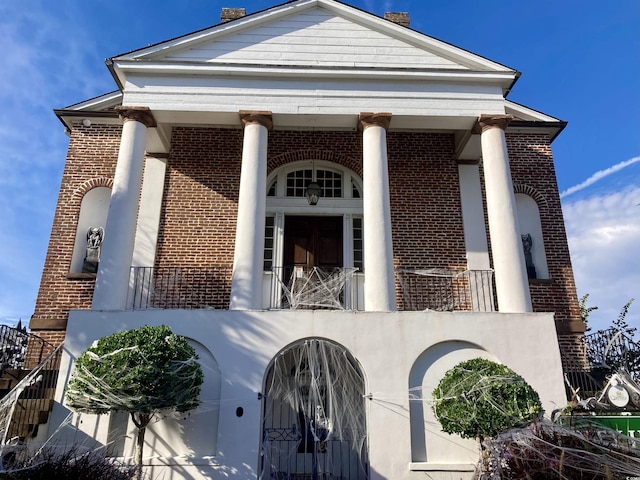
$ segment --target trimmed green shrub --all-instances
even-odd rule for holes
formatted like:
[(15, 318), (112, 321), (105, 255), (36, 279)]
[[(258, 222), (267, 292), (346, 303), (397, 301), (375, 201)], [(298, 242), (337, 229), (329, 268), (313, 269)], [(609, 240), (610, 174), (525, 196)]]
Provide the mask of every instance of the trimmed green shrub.
[(73, 410), (85, 413), (100, 414), (116, 411), (128, 412), (138, 430), (136, 456), (138, 467), (138, 479), (141, 475), (142, 453), (146, 428), (153, 417), (161, 412), (171, 409), (183, 412), (198, 407), (198, 398), (203, 380), (203, 374), (195, 351), (185, 338), (175, 334), (166, 326), (145, 326), (140, 328), (117, 333), (100, 339), (77, 359), (75, 369), (67, 386), (66, 403)]
[(522, 377), (506, 366), (481, 358), (478, 358), (462, 362), (448, 371), (433, 392), (434, 403), (433, 408), (436, 417), (440, 423), (443, 431), (452, 434), (458, 434), (464, 438), (476, 438), (481, 440), (486, 437), (492, 437), (512, 427), (527, 424), (543, 413), (538, 394)]

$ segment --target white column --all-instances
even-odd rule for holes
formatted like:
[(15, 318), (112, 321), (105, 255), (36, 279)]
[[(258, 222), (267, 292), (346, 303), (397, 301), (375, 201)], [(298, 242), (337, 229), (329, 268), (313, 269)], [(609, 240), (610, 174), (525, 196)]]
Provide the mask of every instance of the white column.
[(531, 301), (514, 195), (504, 130), (512, 117), (508, 115), (482, 115), (478, 121), (481, 132), (481, 141), (486, 194), (487, 209), (499, 311), (519, 313), (532, 311)]
[(366, 311), (396, 311), (395, 285), (392, 242), (386, 132), (391, 120), (391, 113), (360, 113), (360, 125), (363, 131), (363, 218), (365, 290), (364, 306)]
[(244, 130), (244, 135), (239, 196), (230, 305), (230, 310), (253, 310), (262, 308), (262, 292), (266, 195), (266, 183), (268, 130), (272, 128), (271, 112), (247, 112), (241, 111), (240, 115)]
[(155, 120), (147, 107), (121, 107), (120, 116), (124, 123), (105, 230), (105, 235), (101, 250), (101, 255), (93, 298), (92, 308), (96, 310), (121, 310), (125, 308), (129, 286), (130, 270), (134, 245), (143, 168), (147, 128), (155, 126)]

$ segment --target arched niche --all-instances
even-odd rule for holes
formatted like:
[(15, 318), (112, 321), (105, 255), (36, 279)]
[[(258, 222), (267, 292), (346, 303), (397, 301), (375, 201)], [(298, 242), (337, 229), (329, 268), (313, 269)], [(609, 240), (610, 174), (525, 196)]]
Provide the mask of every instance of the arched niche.
[(104, 229), (105, 225), (110, 201), (111, 189), (104, 186), (98, 186), (86, 192), (81, 201), (80, 213), (78, 219), (73, 253), (69, 273), (96, 273), (94, 272), (83, 272), (83, 266), (85, 258), (87, 254), (87, 233), (90, 227)]
[(521, 234), (523, 238), (523, 246), (525, 253), (525, 258), (527, 265), (528, 278), (548, 279), (549, 275), (539, 210), (536, 200), (530, 196), (524, 193), (516, 193), (515, 197)]
[(441, 427), (432, 410), (432, 393), (447, 371), (462, 361), (480, 357), (496, 361), (494, 357), (479, 346), (469, 342), (461, 341), (446, 341), (430, 347), (419, 356), (412, 367), (409, 378), (411, 451), (412, 463), (425, 463), (439, 465), (452, 465), (473, 464), (477, 462), (478, 456), (478, 445), (475, 440), (463, 439), (457, 435), (451, 435), (441, 431)]

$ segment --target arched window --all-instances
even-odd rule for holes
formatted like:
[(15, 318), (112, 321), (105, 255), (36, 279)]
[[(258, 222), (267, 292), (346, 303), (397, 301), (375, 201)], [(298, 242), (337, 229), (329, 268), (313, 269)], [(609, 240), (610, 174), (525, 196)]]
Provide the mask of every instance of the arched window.
[(515, 196), (518, 215), (528, 277), (531, 279), (545, 279), (549, 278), (545, 248), (538, 205), (535, 199), (524, 193), (516, 193)]
[(285, 165), (270, 175), (267, 185), (267, 197), (306, 198), (306, 188), (312, 183), (317, 183), (321, 190), (320, 198), (361, 198), (361, 181), (355, 173), (344, 168), (339, 165), (324, 161), (306, 161)]
[(103, 186), (93, 188), (86, 193), (82, 199), (78, 221), (74, 246), (70, 268), (70, 273), (96, 273), (99, 256), (100, 246), (105, 233), (104, 228), (107, 216), (111, 193), (111, 189)]

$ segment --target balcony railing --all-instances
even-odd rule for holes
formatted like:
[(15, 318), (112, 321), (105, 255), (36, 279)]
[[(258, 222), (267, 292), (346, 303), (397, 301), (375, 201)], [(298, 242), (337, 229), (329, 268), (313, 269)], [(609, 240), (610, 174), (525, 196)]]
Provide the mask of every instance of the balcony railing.
[(231, 285), (231, 266), (174, 266), (170, 267), (132, 267), (131, 272), (129, 295), (127, 304), (130, 309), (136, 310), (157, 308), (158, 309), (228, 309)]
[[(128, 303), (128, 309), (229, 309), (232, 269), (230, 265), (220, 266), (161, 267), (132, 267)], [(354, 268), (287, 267), (275, 267), (263, 273), (263, 309), (325, 309), (364, 310), (364, 289), (365, 275)], [(439, 311), (496, 311), (492, 271), (462, 271), (439, 269), (403, 269), (396, 270), (401, 294), (398, 309), (408, 311), (434, 310)]]
[(436, 268), (414, 269), (401, 268), (397, 270), (397, 274), (401, 288), (401, 310), (420, 311), (432, 310), (437, 311), (473, 311), (490, 312), (496, 310), (496, 302), (494, 297), (493, 276), (493, 270), (458, 270)]

